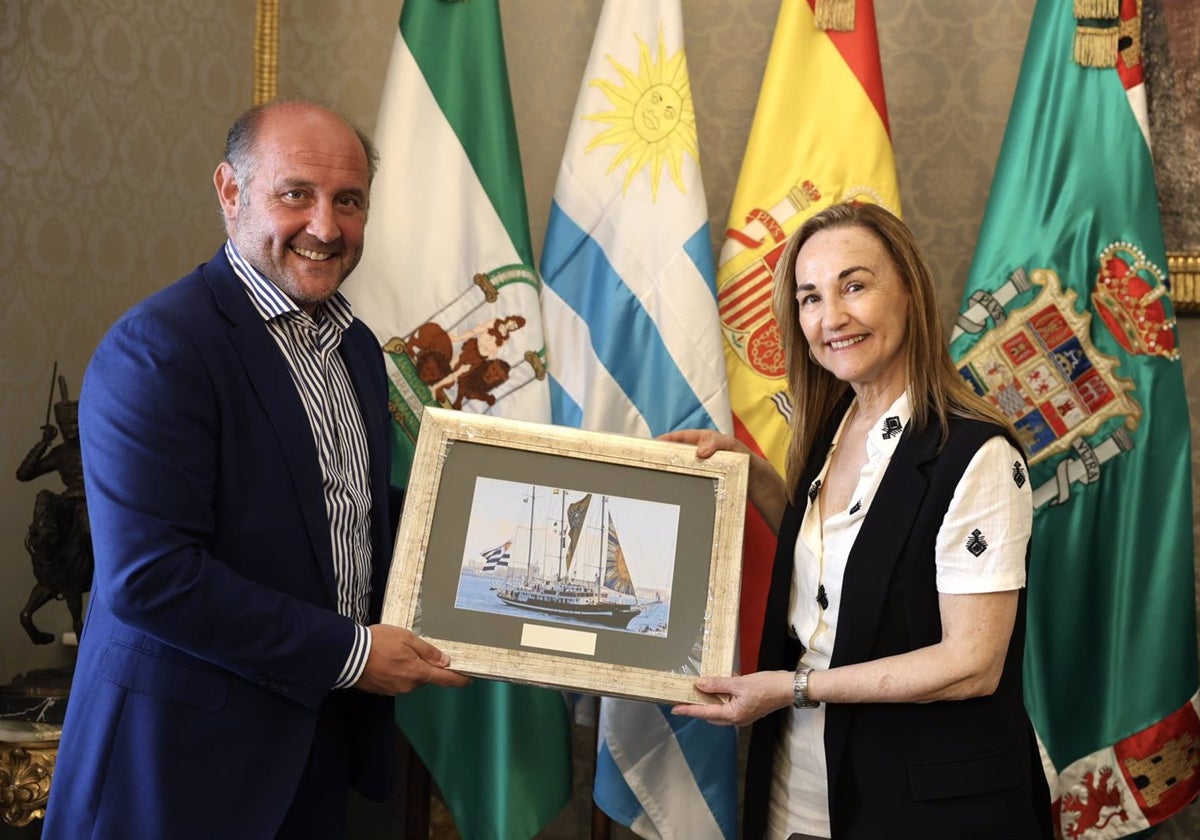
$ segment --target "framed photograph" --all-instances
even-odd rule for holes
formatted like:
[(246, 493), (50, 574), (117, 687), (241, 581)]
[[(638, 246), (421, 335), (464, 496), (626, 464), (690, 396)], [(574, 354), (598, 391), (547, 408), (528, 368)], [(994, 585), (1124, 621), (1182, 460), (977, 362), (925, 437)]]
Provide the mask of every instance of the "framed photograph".
[(717, 701), (692, 688), (697, 677), (732, 674), (738, 609), (748, 457), (723, 451), (706, 460), (696, 458), (692, 446), (425, 408), (385, 599), (383, 622), (413, 630), (450, 655), (453, 669), (477, 676), (664, 703)]

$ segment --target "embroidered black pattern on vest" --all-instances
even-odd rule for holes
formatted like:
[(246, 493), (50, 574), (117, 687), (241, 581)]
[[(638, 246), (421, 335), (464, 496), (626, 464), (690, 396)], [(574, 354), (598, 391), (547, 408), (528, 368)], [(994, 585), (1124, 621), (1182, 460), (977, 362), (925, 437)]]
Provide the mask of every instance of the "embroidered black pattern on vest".
[(849, 509), (848, 514), (853, 515), (860, 511), (862, 506), (860, 501), (856, 501), (853, 506)]
[(987, 550), (988, 545), (980, 530), (975, 528), (971, 533), (966, 543), (967, 550), (977, 557)]
[(811, 486), (807, 494), (809, 499), (810, 503), (814, 503), (818, 494), (819, 494), (822, 483), (820, 479), (816, 479)]
[(816, 600), (822, 609), (828, 609), (829, 603), (826, 591), (824, 586), (820, 583), (816, 597)]
[(1023, 466), (1020, 461), (1016, 461), (1013, 465), (1012, 476), (1015, 483), (1018, 488), (1023, 487), (1027, 480)]
[(889, 439), (902, 432), (903, 427), (898, 416), (888, 416), (884, 421), (882, 431), (882, 438)]

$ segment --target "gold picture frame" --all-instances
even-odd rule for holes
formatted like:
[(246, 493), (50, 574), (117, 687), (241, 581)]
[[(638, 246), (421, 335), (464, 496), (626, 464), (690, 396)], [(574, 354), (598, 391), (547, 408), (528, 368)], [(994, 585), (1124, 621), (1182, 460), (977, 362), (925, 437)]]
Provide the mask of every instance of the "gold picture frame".
[(701, 461), (690, 446), (426, 407), (423, 416), (384, 603), (383, 622), (412, 630), (451, 656), (451, 668), (470, 675), (661, 703), (718, 701), (692, 687), (698, 677), (732, 674), (737, 625), (748, 457), (723, 451)]

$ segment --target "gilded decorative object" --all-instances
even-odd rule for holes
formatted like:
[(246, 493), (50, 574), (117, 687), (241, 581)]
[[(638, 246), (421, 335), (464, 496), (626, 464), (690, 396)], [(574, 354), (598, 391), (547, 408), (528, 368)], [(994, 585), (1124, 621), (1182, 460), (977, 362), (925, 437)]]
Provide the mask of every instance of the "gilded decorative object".
[(1181, 314), (1200, 314), (1200, 252), (1168, 252), (1168, 273), (1171, 285), (1171, 296), (1177, 312)]
[(0, 816), (6, 824), (18, 827), (28, 825), (31, 821), (44, 817), (49, 794), (50, 784), (57, 758), (58, 741), (35, 743), (0, 744)]
[(256, 19), (254, 43), (253, 104), (258, 105), (272, 100), (277, 96), (279, 39), (279, 0), (257, 0)]

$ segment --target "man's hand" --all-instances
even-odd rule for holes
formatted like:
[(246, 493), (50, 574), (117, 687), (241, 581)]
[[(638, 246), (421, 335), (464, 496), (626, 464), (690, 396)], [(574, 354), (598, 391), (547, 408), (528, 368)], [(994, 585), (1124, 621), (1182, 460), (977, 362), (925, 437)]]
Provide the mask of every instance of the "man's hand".
[(409, 692), (426, 682), (451, 687), (461, 687), (469, 684), (470, 678), (448, 669), (450, 661), (448, 656), (410, 631), (389, 625), (378, 624), (368, 627), (371, 637), (371, 648), (364, 671), (354, 687), (370, 693), (393, 695)]

